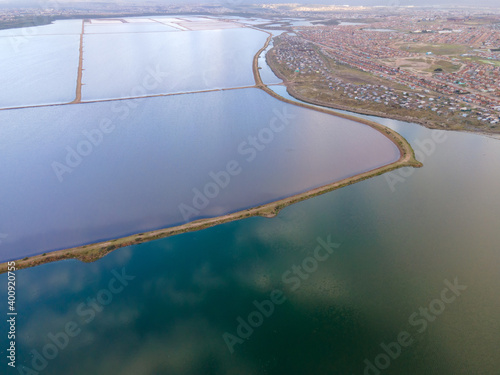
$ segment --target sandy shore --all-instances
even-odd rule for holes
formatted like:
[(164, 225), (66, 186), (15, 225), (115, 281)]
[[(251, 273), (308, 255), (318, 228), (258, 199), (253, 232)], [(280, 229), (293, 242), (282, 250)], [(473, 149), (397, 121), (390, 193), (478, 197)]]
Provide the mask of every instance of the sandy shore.
[[(66, 259), (78, 259), (84, 262), (92, 262), (98, 260), (112, 251), (124, 247), (139, 244), (187, 232), (200, 230), (233, 221), (256, 216), (271, 218), (276, 216), (284, 207), (367, 179), (399, 168), (408, 166), (417, 168), (423, 165), (415, 159), (413, 150), (410, 145), (402, 136), (390, 129), (380, 124), (353, 116), (339, 113), (326, 108), (319, 108), (303, 103), (299, 103), (281, 97), (268, 88), (263, 82), (259, 74), (258, 61), (259, 56), (268, 46), (273, 35), (268, 32), (269, 36), (263, 48), (255, 55), (253, 63), (253, 70), (257, 88), (264, 90), (270, 95), (284, 102), (309, 109), (352, 120), (372, 127), (394, 142), (400, 151), (400, 156), (399, 160), (391, 164), (348, 178), (267, 204), (218, 217), (198, 220), (182, 225), (133, 235), (108, 241), (56, 251), (40, 255), (25, 258), (16, 261), (17, 268), (21, 269)], [(6, 272), (7, 263), (2, 263), (0, 267), (0, 273)]]

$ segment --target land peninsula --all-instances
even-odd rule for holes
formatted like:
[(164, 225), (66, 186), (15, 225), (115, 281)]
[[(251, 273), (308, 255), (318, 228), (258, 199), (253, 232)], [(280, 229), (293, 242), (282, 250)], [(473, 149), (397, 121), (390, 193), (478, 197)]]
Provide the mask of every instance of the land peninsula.
[[(85, 262), (93, 262), (117, 249), (128, 246), (135, 245), (192, 231), (196, 231), (233, 221), (258, 216), (269, 218), (273, 218), (284, 208), (295, 203), (377, 176), (404, 167), (422, 167), (422, 163), (417, 160), (411, 146), (403, 137), (393, 130), (375, 122), (336, 112), (327, 108), (319, 108), (310, 104), (297, 102), (281, 97), (265, 85), (260, 76), (258, 63), (259, 57), (268, 47), (273, 35), (269, 33), (269, 35), (264, 46), (255, 54), (253, 61), (253, 70), (255, 81), (255, 87), (263, 90), (270, 95), (284, 102), (317, 111), (351, 120), (372, 127), (389, 139), (397, 146), (400, 152), (400, 157), (396, 162), (338, 181), (295, 195), (266, 204), (252, 208), (228, 214), (218, 217), (201, 219), (178, 226), (140, 233), (116, 239), (46, 253), (17, 260), (16, 265), (17, 269), (23, 269), (61, 260), (76, 259)], [(7, 262), (0, 264), (0, 273), (5, 273), (7, 269)]]

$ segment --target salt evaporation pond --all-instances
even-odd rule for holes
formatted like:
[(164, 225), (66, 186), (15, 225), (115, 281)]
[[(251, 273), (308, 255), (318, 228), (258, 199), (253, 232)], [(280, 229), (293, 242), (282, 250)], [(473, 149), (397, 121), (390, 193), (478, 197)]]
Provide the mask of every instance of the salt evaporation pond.
[[(16, 161), (0, 165), (0, 172), (3, 178), (0, 219), (0, 229), (9, 234), (2, 256), (4, 260), (165, 227), (204, 217), (213, 217), (277, 200), (394, 162), (399, 158), (399, 150), (391, 141), (380, 133), (365, 125), (281, 102), (257, 88), (229, 91), (78, 105), (5, 111), (0, 112), (0, 146), (4, 160)], [(194, 207), (195, 189), (202, 191), (213, 179), (209, 173), (224, 170), (233, 159), (242, 170), (204, 209), (186, 217), (178, 205)], [(89, 147), (88, 139), (102, 125), (110, 122), (112, 131), (94, 139), (95, 146)], [(272, 136), (272, 140), (261, 151), (262, 145), (251, 146), (248, 137), (260, 135), (266, 140)], [(269, 128), (281, 124), (280, 119), (289, 114), (293, 117), (281, 132), (270, 132)], [(84, 155), (80, 158), (74, 154), (75, 150)]]
[[(268, 34), (247, 28), (236, 29), (192, 31), (165, 33), (141, 33), (85, 35), (84, 40), (85, 52), (82, 99), (89, 100), (130, 97), (211, 89), (255, 85), (252, 68), (254, 54), (264, 45)], [(157, 85), (144, 85), (144, 80), (152, 70), (156, 72)]]
[(32, 105), (61, 103), (70, 102), (75, 99), (79, 56), (80, 35), (35, 35), (30, 37), (0, 37), (0, 69), (1, 73), (0, 78), (0, 108), (14, 107)]

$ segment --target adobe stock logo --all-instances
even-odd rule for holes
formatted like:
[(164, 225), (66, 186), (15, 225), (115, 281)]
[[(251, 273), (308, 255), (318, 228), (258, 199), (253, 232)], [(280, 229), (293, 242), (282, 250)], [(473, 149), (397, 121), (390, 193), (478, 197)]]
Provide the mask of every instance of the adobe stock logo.
[[(447, 140), (447, 133), (443, 130), (432, 130), (430, 136), (422, 140), (418, 138), (414, 143), (414, 150), (415, 156), (419, 161), (423, 163), (437, 151), (439, 145), (443, 143)], [(384, 176), (389, 187), (392, 193), (396, 191), (396, 184), (403, 183), (415, 173), (416, 169), (412, 167), (403, 167), (385, 174)]]
[(404, 349), (408, 348), (414, 343), (417, 336), (422, 334), (428, 329), (429, 325), (435, 323), (438, 317), (443, 314), (447, 307), (449, 305), (456, 301), (457, 297), (460, 297), (463, 291), (468, 287), (459, 283), (458, 278), (455, 278), (452, 284), (448, 279), (444, 280), (445, 288), (442, 289), (438, 297), (434, 299), (425, 307), (420, 307), (417, 312), (412, 313), (408, 319), (409, 325), (416, 331), (412, 334), (410, 329), (400, 331), (393, 342), (386, 343), (382, 342), (379, 347), (383, 350), (371, 360), (367, 359), (363, 360), (365, 365), (363, 375), (381, 375), (383, 370), (388, 369), (393, 361), (394, 361), (403, 353)]
[(31, 39), (38, 35), (39, 35), (40, 30), (35, 26), (48, 24), (51, 22), (51, 18), (45, 10), (50, 9), (52, 12), (59, 11), (61, 7), (61, 2), (58, 0), (45, 0), (39, 1), (37, 3), (39, 11), (34, 14), (28, 25), (22, 28), (18, 31), (16, 29), (16, 33), (21, 31), (21, 35), (10, 35), (9, 40), (12, 47), (15, 53), (19, 53), (24, 45), (28, 43)]
[(235, 159), (228, 161), (223, 169), (216, 172), (212, 171), (208, 173), (208, 181), (200, 188), (196, 187), (192, 189), (193, 197), (190, 204), (182, 203), (177, 206), (185, 222), (187, 222), (197, 216), (210, 205), (211, 201), (217, 198), (221, 192), (228, 188), (232, 180), (243, 172), (246, 163), (251, 163), (257, 158), (259, 154), (268, 148), (272, 142), (276, 139), (278, 134), (284, 130), (291, 124), (291, 120), (296, 118), (296, 115), (287, 111), (287, 107), (285, 105), (281, 111), (274, 109), (273, 112), (275, 116), (271, 119), (267, 126), (262, 128), (253, 135), (249, 136), (237, 146), (237, 151), (239, 158), (247, 161), (244, 163)]
[[(242, 344), (252, 336), (256, 329), (263, 325), (265, 321), (271, 317), (276, 310), (276, 306), (281, 305), (287, 301), (286, 293), (279, 289), (274, 289), (269, 293), (269, 298), (261, 301), (253, 300), (253, 310), (247, 315), (245, 319), (239, 315), (236, 319), (237, 326), (234, 333), (224, 332), (222, 337), (231, 355), (235, 352), (235, 346)], [(281, 279), (284, 284), (289, 288), (289, 292), (296, 292), (302, 285), (303, 281), (308, 280), (312, 274), (316, 272), (321, 264), (328, 260), (340, 246), (340, 244), (332, 242), (330, 235), (328, 235), (326, 241), (319, 237), (316, 240), (318, 244), (310, 254), (309, 256), (305, 257), (299, 265), (294, 265), (283, 273)]]
[(132, 110), (138, 107), (140, 102), (144, 100), (148, 93), (155, 91), (170, 74), (162, 71), (158, 63), (156, 66), (146, 68), (146, 73), (143, 78), (141, 83), (130, 90), (130, 97), (136, 99), (118, 100), (111, 103), (110, 110), (113, 114), (111, 118), (105, 117), (101, 119), (95, 128), (82, 131), (82, 139), (74, 146), (69, 145), (65, 147), (66, 155), (62, 161), (52, 161), (51, 166), (59, 182), (63, 182), (67, 174), (71, 174), (78, 167), (83, 163), (86, 157), (90, 156), (95, 149), (102, 145), (107, 136), (113, 132), (121, 122), (130, 116)]
[(31, 362), (31, 368), (23, 365), (17, 367), (19, 375), (38, 375), (48, 367), (51, 361), (55, 360), (59, 355), (63, 351), (67, 348), (71, 340), (75, 338), (82, 333), (84, 326), (92, 322), (105, 308), (111, 304), (116, 296), (124, 291), (131, 281), (137, 277), (126, 274), (125, 267), (119, 272), (115, 270), (110, 271), (113, 276), (109, 281), (106, 288), (101, 289), (96, 293), (94, 297), (88, 297), (85, 301), (80, 303), (76, 308), (76, 314), (79, 318), (65, 323), (58, 332), (48, 332), (46, 342), (40, 350), (34, 349), (30, 350)]

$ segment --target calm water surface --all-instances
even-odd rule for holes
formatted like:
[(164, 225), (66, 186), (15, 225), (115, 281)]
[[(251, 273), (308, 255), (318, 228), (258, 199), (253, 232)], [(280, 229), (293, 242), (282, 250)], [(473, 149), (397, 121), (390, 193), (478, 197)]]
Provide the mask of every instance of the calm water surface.
[[(365, 125), (284, 103), (257, 89), (237, 90), (123, 101), (6, 111), (0, 112), (0, 149), (5, 159), (13, 162), (1, 164), (2, 186), (0, 228), (9, 235), (4, 241), (2, 259), (18, 258), (55, 249), (64, 248), (183, 223), (200, 218), (217, 216), (270, 202), (388, 164), (399, 158), (399, 152), (395, 145), (378, 132)], [(233, 174), (232, 178), (217, 177), (221, 171), (227, 175), (228, 168)], [(104, 123), (107, 133), (101, 131)]]
[[(82, 96), (84, 100), (136, 97), (149, 95), (248, 86), (255, 84), (252, 68), (253, 56), (264, 44), (268, 36), (266, 33), (247, 28), (236, 29), (189, 31), (128, 33), (86, 34), (84, 40), (85, 54)], [(129, 24), (133, 27), (152, 27), (146, 24)], [(109, 27), (124, 28), (119, 25), (113, 25)], [(157, 23), (158, 27), (168, 27)], [(98, 30), (104, 26), (95, 26)]]
[[(41, 34), (35, 34), (28, 38), (24, 36), (0, 36), (0, 69), (1, 73), (0, 78), (0, 108), (42, 104), (52, 104), (70, 102), (75, 98), (77, 72), (79, 55), (78, 51), (80, 39), (78, 35), (45, 35)], [(53, 68), (58, 65), (58, 69)]]
[[(49, 341), (47, 334), (62, 331), (67, 322), (74, 321), (81, 331), (55, 359), (48, 361), (47, 374), (264, 374), (363, 374), (366, 360), (373, 361), (382, 351), (380, 344), (393, 342), (401, 331), (408, 331), (414, 340), (386, 370), (383, 374), (495, 374), (500, 364), (497, 353), (500, 336), (498, 286), (500, 282), (499, 220), (500, 202), (497, 196), (500, 186), (500, 174), (495, 166), (500, 154), (499, 142), (485, 137), (447, 132), (447, 138), (425, 157), (425, 166), (391, 188), (385, 175), (288, 207), (275, 219), (253, 218), (120, 250), (93, 264), (67, 261), (18, 272), (18, 308), (24, 318), (18, 322), (18, 361), (32, 368), (32, 350), (41, 351)], [(236, 334), (238, 316), (246, 319), (255, 309), (253, 302), (268, 299), (274, 289), (282, 290), (286, 299), (243, 343), (234, 345), (232, 355), (222, 337), (225, 332)], [(468, 287), (421, 333), (408, 322), (412, 314), (439, 298), (447, 280), (455, 280)], [(318, 237), (326, 238), (341, 245), (295, 290), (282, 276), (313, 253)], [(111, 271), (123, 269), (135, 278), (98, 313), (90, 314), (87, 299), (96, 297), (114, 276)], [(433, 135), (432, 131), (416, 125), (387, 120), (387, 124), (407, 137), (416, 149)], [(0, 284), (4, 289), (6, 277), (2, 274)]]
[[(18, 366), (41, 366), (43, 374), (70, 374), (194, 374), (364, 374), (367, 365), (384, 353), (381, 344), (392, 344), (404, 330), (411, 336), (412, 343), (387, 365), (382, 374), (405, 375), (437, 374), (444, 375), (497, 374), (500, 367), (498, 344), (500, 340), (500, 272), (500, 198), (500, 172), (497, 167), (500, 156), (500, 141), (482, 136), (449, 132), (445, 136), (414, 124), (362, 116), (376, 120), (401, 133), (411, 143), (425, 167), (381, 176), (287, 207), (275, 219), (253, 218), (115, 251), (92, 265), (70, 260), (17, 272), (17, 340)], [(164, 157), (165, 165), (145, 164), (131, 175), (130, 168), (141, 154), (139, 125), (150, 146), (149, 134), (162, 134), (154, 144), (185, 149), (185, 144), (173, 142), (175, 132), (196, 137), (201, 127), (162, 127), (166, 120), (136, 120), (137, 126), (117, 128), (63, 183), (85, 186), (93, 196), (108, 188), (121, 199), (107, 203), (111, 213), (122, 208), (123, 193), (112, 184), (129, 175), (125, 188), (153, 194), (159, 184), (139, 185), (147, 171), (156, 169), (159, 182), (176, 163), (219, 165), (216, 161), (197, 158), (194, 149), (183, 153), (185, 160)], [(40, 199), (27, 204), (21, 199), (37, 193), (29, 182), (35, 177), (55, 178), (46, 161), (61, 159), (61, 148), (52, 146), (34, 170), (22, 168), (34, 162), (31, 145), (73, 145), (81, 139), (82, 124), (64, 137), (45, 134), (35, 122), (34, 128), (13, 139), (12, 129), (2, 128), (2, 138), (28, 146), (14, 156), (18, 167), (3, 167), (9, 200), (2, 195), (2, 207), (9, 207), (10, 217), (2, 216), (3, 226), (13, 220), (24, 226), (32, 219), (49, 217)], [(246, 320), (256, 309), (254, 303), (269, 299), (273, 290), (281, 290), (285, 299), (244, 341), (231, 346), (232, 354), (222, 335), (237, 335), (238, 318)], [(332, 139), (306, 138), (299, 130), (285, 136), (287, 146), (276, 139), (276, 147), (286, 151), (294, 139), (294, 163), (307, 163), (317, 150), (323, 157)], [(298, 284), (285, 276), (314, 253), (318, 238), (328, 239), (340, 245)], [(32, 363), (51, 343), (50, 337), (64, 331), (69, 322), (76, 333), (49, 361)], [(446, 281), (455, 281), (467, 288), (441, 311), (439, 303)], [(239, 141), (257, 128), (220, 122), (221, 134)], [(409, 320), (429, 305), (438, 312), (421, 333)], [(269, 124), (268, 96), (247, 116)], [(234, 95), (226, 95), (221, 115), (230, 120), (232, 110), (245, 111), (232, 102)], [(210, 147), (225, 149), (227, 138), (218, 144), (209, 132), (203, 134)], [(131, 276), (117, 292), (114, 270)], [(108, 163), (99, 178), (87, 179), (97, 163)], [(88, 217), (98, 221), (108, 216), (96, 206)], [(273, 158), (263, 157), (257, 171), (267, 171)], [(6, 296), (6, 275), (0, 275), (0, 295)], [(175, 104), (177, 113), (192, 107), (180, 100)], [(13, 177), (25, 182), (15, 190), (8, 183)], [(0, 365), (6, 369), (6, 350), (2, 347)], [(218, 119), (217, 114), (199, 110), (200, 116)], [(250, 89), (237, 95), (260, 97)], [(74, 209), (75, 216), (82, 216), (83, 203)], [(312, 112), (306, 112), (304, 119), (320, 119)], [(110, 108), (104, 108), (96, 113), (108, 117)], [(69, 125), (56, 122), (53, 126), (66, 130)], [(28, 119), (41, 117), (41, 113), (27, 113)], [(161, 147), (150, 147), (156, 159)], [(53, 204), (62, 198), (55, 189)], [(309, 147), (300, 152), (297, 147), (305, 142)], [(41, 187), (44, 194), (53, 186), (49, 184)], [(277, 186), (283, 187), (283, 180), (276, 177)], [(207, 182), (202, 172), (198, 184)], [(5, 314), (6, 304), (1, 304), (0, 313)], [(306, 135), (314, 134), (308, 124)], [(137, 141), (136, 148), (125, 142)], [(17, 128), (28, 127), (17, 121)], [(85, 201), (80, 194), (75, 201)], [(157, 203), (145, 207), (150, 211)], [(51, 218), (59, 212), (52, 209)], [(109, 293), (110, 284), (116, 294)]]

